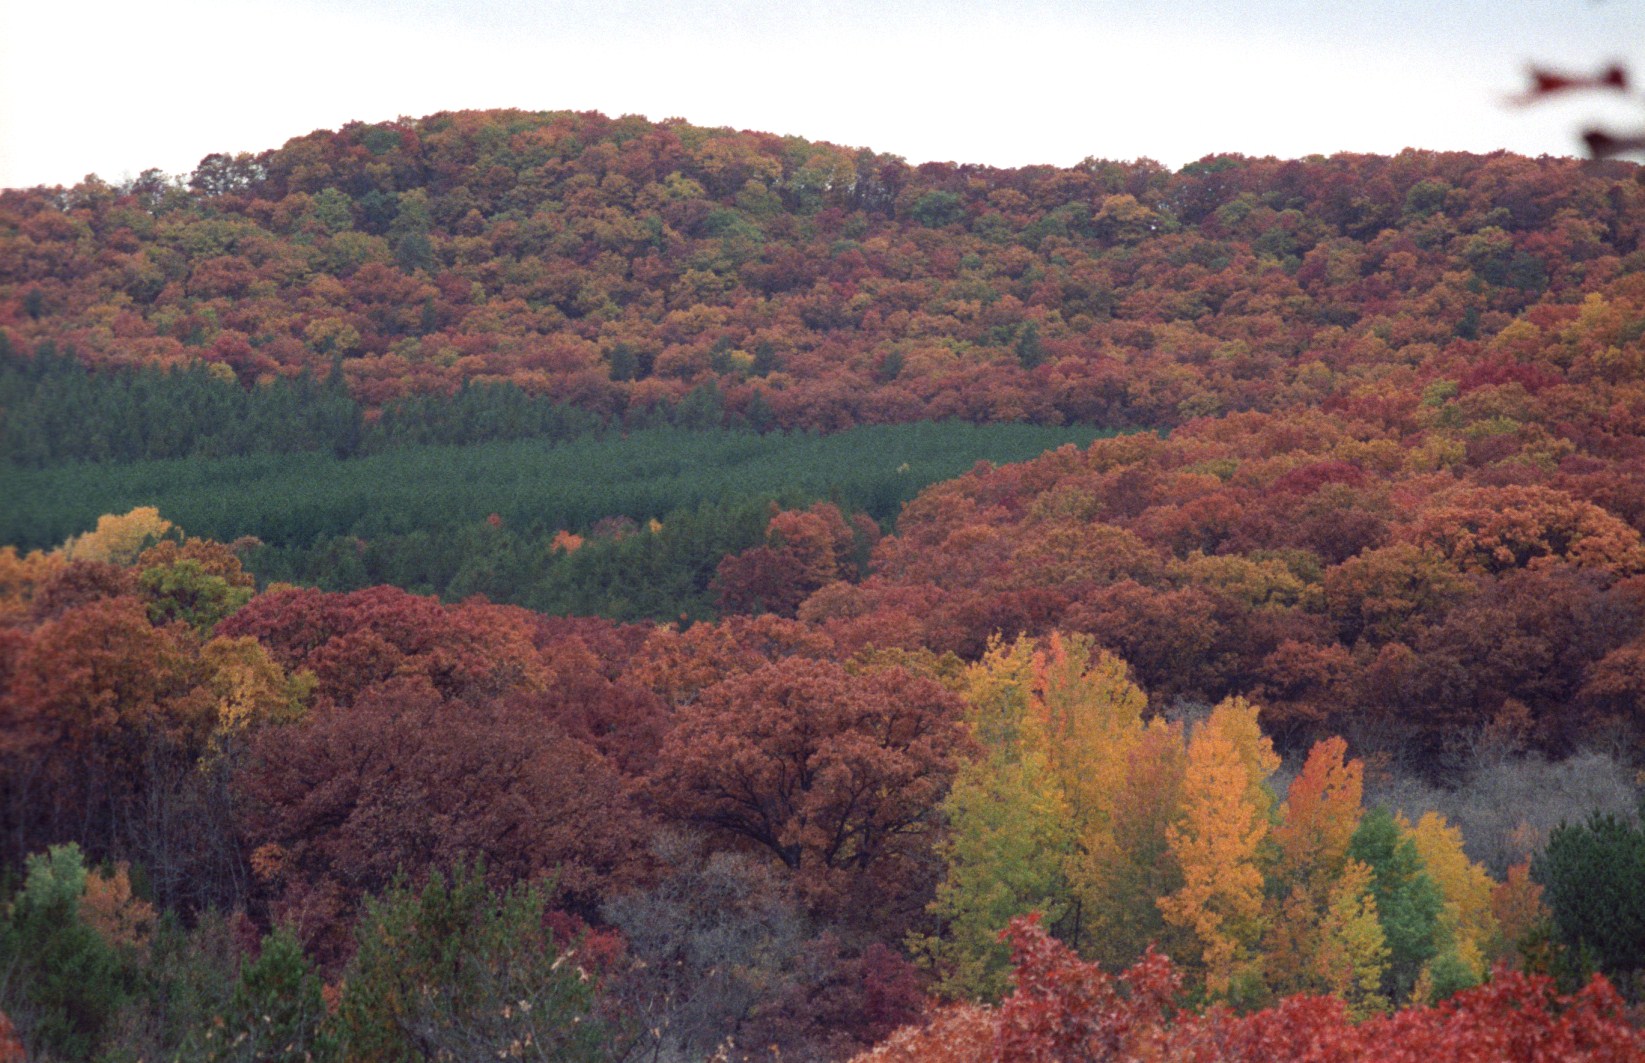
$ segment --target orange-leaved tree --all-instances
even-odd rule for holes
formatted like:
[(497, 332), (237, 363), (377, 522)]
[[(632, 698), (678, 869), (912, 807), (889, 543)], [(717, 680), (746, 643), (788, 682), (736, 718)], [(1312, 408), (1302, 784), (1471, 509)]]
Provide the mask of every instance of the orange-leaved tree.
[(1261, 863), (1269, 828), (1268, 811), (1272, 800), (1264, 785), (1279, 761), (1257, 727), (1255, 707), (1239, 698), (1222, 702), (1189, 738), (1180, 820), (1167, 829), (1168, 844), (1182, 872), (1182, 887), (1157, 901), (1167, 923), (1191, 930), (1197, 951), (1189, 968), (1202, 977), (1206, 993), (1215, 998), (1237, 997), (1254, 990), (1260, 979), (1255, 948), (1261, 926), (1264, 881)]

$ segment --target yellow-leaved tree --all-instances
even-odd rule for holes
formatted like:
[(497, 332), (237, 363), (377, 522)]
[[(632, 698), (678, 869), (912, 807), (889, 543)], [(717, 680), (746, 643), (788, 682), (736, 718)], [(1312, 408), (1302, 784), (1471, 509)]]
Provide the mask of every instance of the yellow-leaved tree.
[(254, 636), (212, 638), (201, 650), (201, 657), (207, 669), (206, 685), (216, 701), (216, 722), (204, 766), (231, 752), (240, 736), (256, 725), (294, 723), (305, 714), (307, 700), (317, 683), (314, 673), (305, 670), (289, 676)]
[(1273, 858), (1269, 878), (1269, 897), (1264, 939), (1265, 978), (1270, 988), (1279, 994), (1331, 991), (1333, 982), (1322, 980), (1316, 958), (1323, 944), (1324, 922), (1335, 906), (1346, 903), (1339, 890), (1348, 860), (1349, 844), (1362, 816), (1363, 768), (1359, 761), (1346, 759), (1346, 742), (1336, 736), (1314, 744), (1287, 795), (1272, 834)]
[(1311, 960), (1317, 988), (1338, 996), (1346, 1004), (1350, 1017), (1359, 1020), (1387, 1010), (1390, 1002), (1379, 992), (1390, 954), (1372, 890), (1373, 871), (1367, 864), (1349, 859), (1330, 888)]
[(68, 560), (102, 561), (118, 565), (131, 565), (143, 551), (174, 528), (172, 522), (163, 518), (155, 507), (138, 507), (122, 515), (101, 515), (94, 530), (69, 539), (57, 551)]
[(1457, 956), (1479, 982), (1489, 974), (1489, 963), (1501, 933), (1492, 903), (1496, 884), (1482, 866), (1469, 860), (1465, 853), (1460, 829), (1448, 824), (1441, 814), (1429, 811), (1413, 826), (1401, 816), (1399, 823), (1414, 843), (1428, 874), (1438, 886), (1444, 900), (1440, 923), (1450, 932)]
[(1051, 633), (1034, 657), (1033, 710), (1046, 738), (1048, 763), (1068, 806), (1075, 843), (1068, 855), (1067, 876), (1075, 888), (1071, 918), (1063, 936), (1075, 947), (1088, 953), (1099, 943), (1090, 931), (1092, 922), (1109, 923), (1102, 910), (1112, 906), (1112, 898), (1090, 889), (1092, 853), (1111, 853), (1115, 848), (1115, 814), (1124, 793), (1132, 756), (1144, 734), (1142, 716), (1147, 696), (1131, 681), (1126, 663), (1109, 652), (1094, 649), (1094, 640), (1089, 636)]
[[(1128, 963), (1158, 934), (1159, 868), (1173, 866), (1164, 842), (1164, 828), (1175, 814), (1175, 786), (1181, 775), (1181, 733), (1165, 729), (1143, 755), (1145, 694), (1131, 681), (1124, 661), (1095, 647), (1090, 636), (1053, 633), (1039, 644), (1024, 636), (1009, 644), (996, 640), (965, 677), (972, 732), (985, 754), (959, 772), (944, 808), (950, 829), (943, 851), (948, 870), (931, 910), (944, 924), (941, 935), (915, 940), (916, 951), (937, 971), (942, 992), (955, 997), (995, 997), (1005, 988), (1006, 952), (997, 937), (1011, 917), (1039, 910), (1047, 926), (1076, 948), (1110, 954), (1118, 940), (1109, 932), (1123, 925), (1136, 950), (1120, 959)], [(1131, 919), (1136, 907), (1146, 909), (1153, 919)]]
[(1272, 816), (1276, 799), (1268, 782), (1281, 762), (1270, 740), (1263, 732), (1258, 721), (1259, 707), (1240, 696), (1223, 699), (1213, 710), (1206, 725), (1218, 730), (1232, 742), (1247, 773), (1247, 798), (1258, 815), (1267, 822)]
[(1256, 723), (1256, 708), (1243, 699), (1231, 698), (1218, 705), (1208, 720), (1195, 729), (1189, 740), (1179, 819), (1167, 830), (1167, 843), (1182, 873), (1182, 886), (1157, 901), (1166, 922), (1193, 933), (1196, 955), (1180, 957), (1189, 970), (1202, 976), (1206, 994), (1217, 999), (1239, 999), (1259, 990), (1260, 976), (1255, 949), (1261, 931), (1264, 888), (1261, 854), (1270, 829), (1268, 814), (1272, 800), (1265, 783), (1279, 761)]
[(968, 721), (982, 753), (959, 770), (942, 808), (950, 830), (940, 849), (948, 870), (929, 909), (942, 924), (938, 935), (916, 935), (908, 942), (916, 957), (936, 974), (938, 992), (953, 999), (998, 999), (1008, 986), (1008, 953), (999, 936), (1011, 918), (1037, 910), (1049, 926), (1059, 924), (1070, 910), (1065, 868), (1075, 843), (1069, 807), (1049, 759), (1042, 719), (1034, 704), (1034, 647), (1030, 639), (1020, 639), (1008, 646), (996, 639), (964, 676)]
[(1082, 838), (1109, 830), (1115, 798), (1122, 786), (1130, 753), (1142, 734), (1146, 695), (1131, 681), (1127, 664), (1113, 654), (1093, 648), (1094, 642), (1089, 635), (1064, 635), (1056, 631), (1047, 636), (1045, 648), (1034, 655), (1034, 705), (1044, 724), (1050, 765), (1062, 784)]
[(1084, 918), (1083, 952), (1112, 971), (1128, 967), (1153, 943), (1172, 956), (1182, 955), (1192, 941), (1180, 927), (1166, 923), (1157, 900), (1182, 888), (1181, 870), (1169, 841), (1169, 831), (1179, 817), (1187, 760), (1181, 725), (1155, 718), (1145, 727), (1128, 754), (1124, 778), (1113, 800), (1108, 832), (1091, 838), (1074, 878)]

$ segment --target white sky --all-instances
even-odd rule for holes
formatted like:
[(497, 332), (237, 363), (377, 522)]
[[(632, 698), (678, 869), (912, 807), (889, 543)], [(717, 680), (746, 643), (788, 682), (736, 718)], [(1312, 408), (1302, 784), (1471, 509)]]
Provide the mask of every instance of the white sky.
[(1592, 120), (1645, 127), (1645, 102), (1585, 97), (1529, 109), (1505, 107), (1532, 60), (1577, 72), (1631, 59), (1645, 85), (1645, 12), (1637, 0), (1149, 0), (1013, 0), (835, 0), (827, 5), (749, 0), (105, 0), (0, 0), (0, 187), (74, 183), (90, 172), (116, 182), (152, 167), (185, 174), (208, 152), (263, 151), (314, 129), (466, 108), (577, 109), (763, 130), (896, 154), (916, 163), (937, 158), (1008, 166), (1150, 156), (1174, 168), (1213, 151), (1289, 157), (1338, 151), (1394, 152), (1404, 147), (1578, 154), (1577, 129)]

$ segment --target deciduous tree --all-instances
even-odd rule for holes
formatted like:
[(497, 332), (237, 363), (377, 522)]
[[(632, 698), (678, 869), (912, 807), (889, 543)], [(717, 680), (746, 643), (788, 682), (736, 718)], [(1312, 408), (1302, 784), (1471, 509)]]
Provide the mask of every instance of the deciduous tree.
[(350, 706), (320, 705), (298, 726), (264, 730), (252, 737), (238, 787), (246, 801), (245, 830), (256, 873), (274, 909), (332, 969), (347, 953), (346, 928), (363, 895), (384, 890), (400, 870), (413, 874), (430, 865), (449, 865), (460, 856), (486, 859), (488, 872), (499, 885), (553, 875), (557, 897), (591, 912), (603, 893), (638, 880), (644, 870), (643, 826), (614, 768), (588, 746), (565, 735), (526, 704), (505, 699), (464, 701), (444, 698), (424, 676), (411, 675), (375, 685)]
[(645, 789), (651, 803), (664, 816), (708, 828), (727, 840), (754, 846), (787, 866), (812, 909), (844, 915), (852, 903), (859, 917), (894, 899), (930, 844), (936, 828), (936, 807), (946, 793), (965, 743), (957, 699), (936, 682), (892, 666), (853, 675), (837, 664), (789, 656), (707, 688), (696, 702), (680, 709)]
[(1195, 967), (1202, 972), (1206, 991), (1215, 998), (1250, 992), (1256, 976), (1254, 948), (1259, 934), (1263, 884), (1260, 853), (1269, 830), (1266, 805), (1257, 797), (1265, 778), (1254, 775), (1248, 762), (1267, 763), (1274, 754), (1261, 748), (1266, 739), (1252, 739), (1255, 711), (1244, 702), (1229, 702), (1190, 735), (1181, 801), (1182, 817), (1167, 830), (1168, 845), (1182, 872), (1183, 886), (1157, 901), (1167, 922), (1191, 930), (1196, 940)]

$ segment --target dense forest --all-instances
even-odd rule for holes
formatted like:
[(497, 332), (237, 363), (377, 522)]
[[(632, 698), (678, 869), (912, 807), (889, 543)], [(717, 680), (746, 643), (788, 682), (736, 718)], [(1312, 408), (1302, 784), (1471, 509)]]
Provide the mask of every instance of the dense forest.
[(119, 188), (91, 179), (74, 187), (0, 192), (0, 304), (11, 346), (33, 353), (42, 341), (93, 366), (217, 367), (248, 385), (309, 372), (320, 381), (338, 367), (351, 393), (370, 409), (471, 383), (502, 383), (612, 419), (674, 408), (712, 381), (725, 417), (831, 430), (857, 423), (952, 418), (1163, 427), (1222, 412), (1349, 404), (1453, 375), (1459, 359), (1500, 387), (1530, 329), (1565, 331), (1588, 309), (1567, 356), (1529, 359), (1560, 383), (1626, 384), (1642, 190), (1630, 164), (1417, 152), (1295, 161), (1211, 156), (1174, 174), (1148, 161), (1002, 170), (942, 163), (910, 166), (893, 157), (786, 137), (568, 113), (469, 112), (310, 134), (260, 156), (208, 157), (182, 187), (151, 171)]
[(1147, 161), (1013, 169), (925, 163), (788, 137), (582, 113), (463, 112), (313, 133), (257, 156), (208, 156), (191, 175), (0, 192), (0, 694), (0, 1060), (756, 1059), (1645, 1059), (1645, 831), (1638, 814), (1645, 749), (1645, 182), (1633, 164), (1423, 152), (1294, 160), (1212, 156), (1173, 172)]

